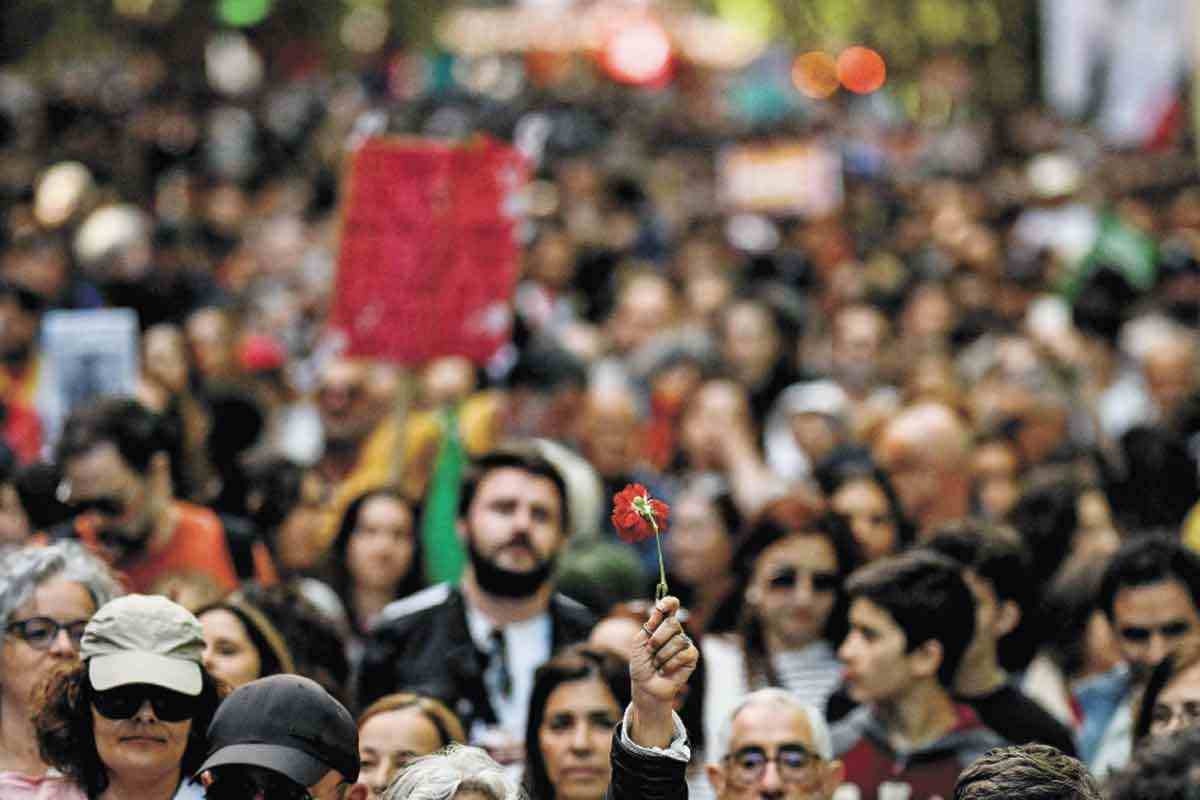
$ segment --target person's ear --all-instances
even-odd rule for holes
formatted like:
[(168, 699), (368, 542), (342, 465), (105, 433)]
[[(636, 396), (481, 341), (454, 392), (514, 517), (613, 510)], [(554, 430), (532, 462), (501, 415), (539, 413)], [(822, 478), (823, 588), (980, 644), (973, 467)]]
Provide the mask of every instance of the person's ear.
[(828, 797), (832, 797), (838, 788), (844, 782), (845, 776), (845, 768), (843, 763), (839, 760), (834, 760), (829, 762), (825, 766), (825, 772), (823, 782), (823, 796)]
[(726, 784), (724, 769), (720, 765), (713, 763), (707, 763), (705, 766), (705, 772), (709, 782), (713, 789), (715, 795), (719, 797), (723, 794)]
[(1021, 611), (1019, 606), (1014, 600), (1005, 600), (998, 605), (994, 626), (997, 640), (1001, 639), (1014, 631), (1020, 623), (1021, 617)]
[(941, 642), (935, 639), (928, 639), (920, 644), (908, 654), (911, 669), (914, 674), (920, 677), (936, 676), (944, 658), (944, 652)]

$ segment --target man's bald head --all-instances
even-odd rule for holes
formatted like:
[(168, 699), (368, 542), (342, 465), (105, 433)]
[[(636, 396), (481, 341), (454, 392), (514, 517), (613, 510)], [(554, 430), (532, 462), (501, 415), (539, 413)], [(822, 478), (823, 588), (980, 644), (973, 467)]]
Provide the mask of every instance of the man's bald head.
[(921, 529), (928, 530), (938, 524), (966, 516), (969, 506), (969, 481), (967, 475), (969, 452), (969, 430), (961, 418), (948, 407), (940, 403), (924, 402), (907, 407), (888, 423), (875, 446), (876, 458), (893, 480), (905, 511)]
[(636, 466), (641, 455), (639, 435), (643, 421), (637, 401), (629, 387), (617, 385), (598, 385), (589, 389), (585, 398), (579, 433), (580, 442), (583, 452), (600, 475), (607, 478), (627, 474)]

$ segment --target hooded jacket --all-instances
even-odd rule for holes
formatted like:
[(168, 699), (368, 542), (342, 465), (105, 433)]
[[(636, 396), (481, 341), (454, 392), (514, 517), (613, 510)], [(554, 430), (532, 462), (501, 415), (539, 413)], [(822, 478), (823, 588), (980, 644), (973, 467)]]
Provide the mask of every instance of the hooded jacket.
[[(955, 726), (939, 739), (907, 751), (897, 751), (892, 748), (882, 723), (871, 707), (860, 706), (832, 728), (834, 749), (844, 764), (847, 782), (858, 786), (862, 800), (886, 800), (893, 795), (911, 800), (928, 800), (935, 797), (952, 797), (957, 778), (962, 769), (991, 748), (1006, 745), (1005, 741), (981, 723), (973, 710), (959, 703), (956, 707), (957, 718)], [(888, 784), (899, 785), (892, 790)]]

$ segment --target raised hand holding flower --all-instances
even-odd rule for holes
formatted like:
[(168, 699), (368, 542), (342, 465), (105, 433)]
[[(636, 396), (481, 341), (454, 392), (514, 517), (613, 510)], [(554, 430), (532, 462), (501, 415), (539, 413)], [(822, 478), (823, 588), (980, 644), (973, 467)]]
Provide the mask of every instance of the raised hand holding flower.
[(665, 532), (668, 524), (669, 508), (665, 502), (651, 498), (645, 486), (636, 483), (628, 485), (615, 496), (611, 519), (620, 539), (630, 543), (636, 543), (654, 536), (656, 540), (660, 572), (660, 580), (656, 587), (656, 600), (660, 600), (668, 594), (661, 544), (661, 534)]

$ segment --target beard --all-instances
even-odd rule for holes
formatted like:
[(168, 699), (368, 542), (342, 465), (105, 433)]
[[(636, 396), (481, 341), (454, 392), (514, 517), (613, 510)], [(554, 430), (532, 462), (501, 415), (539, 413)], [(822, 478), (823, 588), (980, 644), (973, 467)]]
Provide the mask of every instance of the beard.
[(102, 527), (96, 532), (102, 546), (111, 554), (114, 563), (121, 563), (137, 559), (142, 556), (147, 548), (153, 529), (153, 523), (149, 520), (145, 520), (131, 528), (112, 526)]
[(541, 559), (535, 567), (526, 571), (511, 570), (500, 566), (478, 550), (472, 537), (467, 536), (467, 548), (476, 581), (481, 589), (491, 595), (507, 598), (527, 598), (537, 593), (549, 580), (554, 567), (553, 557)]

